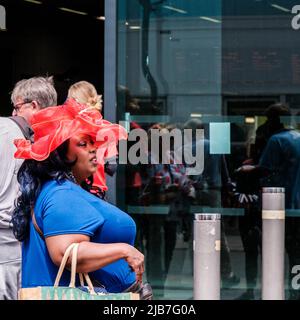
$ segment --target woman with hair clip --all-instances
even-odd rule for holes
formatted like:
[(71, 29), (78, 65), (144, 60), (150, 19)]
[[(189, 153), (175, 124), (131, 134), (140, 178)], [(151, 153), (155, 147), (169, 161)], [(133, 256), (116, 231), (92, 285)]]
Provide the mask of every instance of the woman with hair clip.
[[(105, 199), (105, 195), (108, 188), (106, 182), (106, 178), (105, 174), (113, 176), (117, 169), (116, 158), (118, 154), (117, 143), (110, 143), (106, 148), (102, 148), (97, 150), (97, 159), (99, 163), (96, 172), (83, 183), (83, 187), (93, 194), (101, 198), (101, 199)], [(73, 98), (79, 103), (85, 105), (88, 111), (94, 111), (96, 117), (100, 117), (102, 119), (101, 113), (102, 109), (102, 96), (98, 94), (96, 89), (92, 83), (85, 81), (79, 81), (74, 84), (69, 88), (68, 95), (68, 99)]]
[[(130, 216), (116, 207), (92, 195), (79, 186), (82, 182), (97, 170), (96, 149), (101, 147), (101, 142), (96, 141), (99, 134), (103, 137), (112, 137), (112, 132), (118, 136), (118, 126), (100, 120), (89, 111), (77, 112), (86, 108), (71, 99), (64, 105), (45, 109), (35, 114), (31, 122), (35, 137), (34, 143), (24, 139), (14, 140), (17, 150), (14, 156), (25, 160), (18, 173), (21, 194), (17, 200), (17, 205), (14, 211), (12, 220), (14, 233), (17, 239), (23, 242), (22, 249), (22, 287), (52, 286), (66, 248), (73, 243), (79, 243), (77, 272), (90, 273), (94, 281), (103, 284), (108, 292), (116, 293), (128, 291), (139, 292), (142, 299), (152, 299), (152, 291), (145, 296), (142, 281), (142, 277), (144, 270), (144, 255), (133, 247), (136, 233), (136, 226)], [(64, 271), (61, 284), (68, 285), (69, 279), (68, 271)]]

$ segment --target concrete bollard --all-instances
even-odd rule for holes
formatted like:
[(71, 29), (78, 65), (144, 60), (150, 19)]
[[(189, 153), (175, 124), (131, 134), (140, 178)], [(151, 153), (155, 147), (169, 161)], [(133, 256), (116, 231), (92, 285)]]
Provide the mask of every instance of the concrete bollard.
[(262, 300), (285, 300), (284, 277), (285, 229), (285, 192), (284, 188), (263, 188), (262, 199)]
[(221, 243), (220, 238), (221, 218), (221, 214), (195, 214), (194, 227), (194, 300), (220, 300), (220, 283), (221, 279), (220, 274), (220, 257)]

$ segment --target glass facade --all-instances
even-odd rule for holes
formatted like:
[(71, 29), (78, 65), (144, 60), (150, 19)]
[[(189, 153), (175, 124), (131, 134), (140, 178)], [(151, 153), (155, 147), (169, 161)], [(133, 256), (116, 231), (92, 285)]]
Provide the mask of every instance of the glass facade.
[[(221, 250), (221, 299), (261, 299), (261, 243), (262, 235), (261, 210), (261, 186), (286, 187), (286, 240), (285, 279), (286, 299), (298, 299), (298, 287), (295, 283), (296, 269), (300, 255), (299, 209), (300, 201), (297, 181), (300, 143), (299, 133), (300, 83), (300, 47), (296, 13), (291, 12), (297, 1), (277, 0), (276, 4), (263, 0), (240, 1), (234, 0), (168, 0), (163, 1), (149, 0), (119, 0), (117, 4), (117, 120), (124, 121), (129, 130), (142, 129), (146, 133), (148, 144), (140, 148), (140, 153), (144, 152), (148, 161), (142, 164), (129, 163), (120, 166), (117, 182), (117, 204), (133, 216), (137, 224), (138, 233), (136, 245), (144, 252), (146, 260), (146, 278), (153, 286), (156, 299), (193, 299), (193, 213), (222, 213)], [(198, 174), (187, 174), (188, 164), (171, 161), (168, 165), (163, 162), (159, 155), (157, 161), (152, 161), (157, 154), (149, 147), (153, 138), (150, 129), (160, 129), (163, 135), (173, 131), (183, 133), (185, 128), (193, 131), (190, 142), (196, 161), (201, 162)], [(236, 170), (243, 165), (259, 165), (260, 170), (248, 172)], [(168, 151), (174, 156), (179, 149), (173, 140)], [(275, 134), (278, 140), (269, 145), (269, 141)], [(194, 136), (195, 129), (200, 129), (202, 136)], [(135, 142), (129, 142), (125, 147), (129, 151)], [(285, 113), (285, 105), (289, 106), (290, 112)]]

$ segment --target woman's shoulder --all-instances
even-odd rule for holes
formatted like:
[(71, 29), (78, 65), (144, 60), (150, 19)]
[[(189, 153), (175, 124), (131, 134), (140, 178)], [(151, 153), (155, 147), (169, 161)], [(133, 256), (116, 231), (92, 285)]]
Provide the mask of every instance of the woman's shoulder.
[(81, 192), (85, 191), (72, 182), (68, 180), (59, 181), (51, 180), (43, 184), (41, 191), (37, 199), (35, 206), (37, 208), (47, 208), (53, 206), (53, 204), (60, 205), (65, 205), (74, 201), (74, 199), (82, 199)]
[(48, 194), (50, 190), (51, 191), (55, 192), (57, 190), (68, 190), (72, 189), (72, 182), (71, 182), (68, 180), (56, 181), (58, 180), (49, 180), (43, 184), (41, 192), (45, 192), (45, 190)]
[(54, 198), (59, 200), (60, 194), (63, 198), (67, 199), (69, 194), (70, 195), (74, 193), (74, 189), (73, 185), (76, 186), (75, 184), (68, 180), (59, 181), (53, 180), (49, 181), (48, 181), (43, 184), (42, 188), (37, 200), (38, 202), (43, 201)]

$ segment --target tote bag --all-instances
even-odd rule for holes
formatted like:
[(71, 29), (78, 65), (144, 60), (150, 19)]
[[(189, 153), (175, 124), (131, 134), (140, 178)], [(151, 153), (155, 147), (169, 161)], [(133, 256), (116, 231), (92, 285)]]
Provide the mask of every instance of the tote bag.
[[(139, 300), (139, 294), (129, 292), (123, 293), (97, 293), (87, 273), (79, 273), (80, 285), (87, 290), (85, 290), (75, 287), (77, 260), (77, 255), (79, 243), (73, 243), (66, 250), (58, 271), (55, 282), (53, 286), (42, 286), (30, 288), (23, 288), (18, 291), (18, 300)], [(69, 287), (59, 286), (60, 280), (71, 252), (72, 252), (71, 271), (71, 278)], [(84, 279), (88, 285), (84, 287)]]

